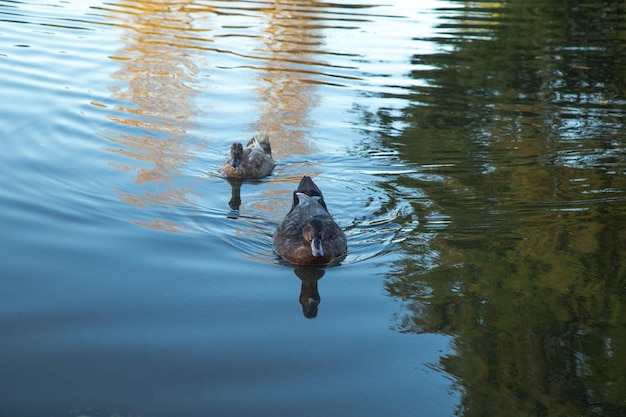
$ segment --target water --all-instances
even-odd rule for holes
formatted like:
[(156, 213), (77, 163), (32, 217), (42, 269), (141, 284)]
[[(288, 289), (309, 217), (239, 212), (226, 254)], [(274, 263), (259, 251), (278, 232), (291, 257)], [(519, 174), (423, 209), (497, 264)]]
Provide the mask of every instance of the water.
[[(377, 2), (119, 1), (0, 2), (1, 139), (0, 238), (0, 416), (145, 415), (323, 415), (327, 416), (624, 415), (624, 322), (626, 174), (623, 5), (598, 2), (394, 2)], [(272, 233), (289, 208), (290, 196), (302, 175), (312, 175), (324, 193), (330, 210), (348, 236), (349, 254), (341, 265), (321, 270), (283, 266), (271, 248)], [(227, 181), (219, 171), (233, 140), (244, 140), (262, 129), (270, 133), (277, 165), (271, 177), (238, 185)], [(321, 298), (317, 311), (303, 309), (300, 298)]]

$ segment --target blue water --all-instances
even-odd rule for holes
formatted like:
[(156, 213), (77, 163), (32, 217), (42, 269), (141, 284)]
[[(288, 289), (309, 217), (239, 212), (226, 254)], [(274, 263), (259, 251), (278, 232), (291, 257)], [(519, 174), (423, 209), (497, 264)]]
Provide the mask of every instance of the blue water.
[[(399, 100), (379, 98), (386, 90), (401, 91), (408, 82), (408, 48), (420, 46), (411, 36), (432, 23), (432, 5), (339, 5), (238, 2), (103, 2), (102, 1), (0, 2), (1, 139), (0, 238), (0, 416), (121, 415), (204, 415), (449, 416), (457, 408), (460, 394), (453, 378), (437, 366), (440, 358), (454, 352), (450, 336), (395, 332), (392, 322), (402, 307), (382, 287), (387, 262), (395, 259), (393, 241), (408, 236), (414, 226), (393, 222), (408, 206), (378, 187), (378, 175), (416, 171), (380, 145), (360, 110), (401, 107)], [(350, 248), (343, 265), (315, 272), (321, 301), (315, 319), (306, 319), (299, 301), (302, 282), (293, 268), (281, 264), (271, 249), (271, 234), (288, 209), (290, 193), (304, 174), (314, 176), (336, 220), (347, 230)], [(232, 188), (219, 171), (233, 140), (244, 140), (261, 129), (270, 132), (277, 165), (272, 177), (241, 185), (239, 207), (231, 208)]]
[[(626, 91), (624, 87), (626, 26), (621, 3), (592, 0), (581, 3), (553, 0), (376, 2), (258, 1), (0, 1), (0, 416), (410, 416), (623, 416), (626, 410), (624, 293), (626, 262)], [(272, 249), (272, 234), (291, 206), (291, 195), (303, 175), (311, 176), (323, 192), (331, 214), (348, 235), (348, 254), (338, 267), (296, 268), (283, 264)], [(269, 177), (240, 184), (228, 181), (220, 171), (233, 141), (244, 141), (262, 130), (270, 136), (277, 165)]]

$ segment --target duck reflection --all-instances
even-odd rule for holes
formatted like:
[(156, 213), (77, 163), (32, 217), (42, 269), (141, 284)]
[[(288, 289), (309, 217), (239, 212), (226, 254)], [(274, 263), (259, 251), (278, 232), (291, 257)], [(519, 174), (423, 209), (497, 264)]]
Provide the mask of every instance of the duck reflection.
[(231, 186), (231, 198), (228, 203), (231, 210), (235, 211), (239, 211), (241, 204), (241, 187), (244, 180), (237, 178), (227, 178), (227, 180)]
[(312, 319), (317, 317), (318, 312), (318, 307), (321, 301), (321, 298), (318, 291), (318, 280), (322, 278), (325, 273), (324, 269), (312, 267), (300, 267), (294, 269), (294, 272), (298, 278), (302, 281), (299, 300), (302, 307), (303, 315), (307, 318)]

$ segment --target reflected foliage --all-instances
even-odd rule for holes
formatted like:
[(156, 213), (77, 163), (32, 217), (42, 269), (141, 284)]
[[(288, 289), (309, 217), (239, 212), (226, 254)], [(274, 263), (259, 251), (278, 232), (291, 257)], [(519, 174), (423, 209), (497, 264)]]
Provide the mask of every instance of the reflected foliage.
[[(106, 5), (111, 8), (111, 19), (126, 30), (121, 40), (124, 45), (112, 59), (120, 62), (120, 69), (112, 75), (111, 96), (119, 101), (116, 111), (110, 118), (120, 126), (117, 130), (107, 131), (100, 134), (111, 143), (105, 150), (123, 157), (123, 163), (113, 161), (109, 164), (125, 171), (136, 173), (134, 190), (117, 190), (121, 201), (138, 207), (155, 206), (169, 208), (183, 204), (191, 204), (192, 190), (174, 184), (194, 154), (203, 148), (204, 144), (190, 142), (188, 131), (195, 127), (195, 120), (198, 110), (194, 101), (199, 92), (196, 84), (203, 61), (197, 52), (191, 54), (200, 44), (199, 40), (185, 35), (190, 33), (207, 31), (198, 27), (196, 16), (187, 8), (193, 3), (189, 0), (177, 3), (174, 7), (169, 1), (133, 2), (122, 0), (116, 4)], [(163, 218), (152, 218), (146, 221), (130, 220), (135, 224), (170, 232), (177, 232), (187, 229), (185, 225)]]
[(251, 130), (268, 132), (272, 139), (274, 155), (279, 157), (296, 153), (311, 153), (310, 145), (306, 138), (306, 129), (314, 125), (308, 114), (318, 103), (315, 80), (310, 69), (304, 69), (303, 64), (310, 66), (324, 65), (318, 57), (323, 54), (323, 36), (317, 26), (311, 23), (318, 12), (315, 1), (302, 1), (284, 0), (275, 2), (274, 7), (265, 9), (263, 39), (260, 50), (264, 57), (263, 67), (257, 78), (257, 93), (259, 104), (259, 118)]
[[(115, 115), (109, 117), (119, 126), (118, 130), (100, 133), (111, 144), (105, 149), (119, 157), (122, 162), (109, 162), (112, 166), (137, 175), (132, 190), (116, 190), (121, 201), (142, 208), (150, 206), (164, 209), (155, 220), (150, 212), (146, 221), (130, 220), (134, 223), (169, 232), (187, 231), (187, 225), (166, 219), (179, 206), (197, 207), (196, 196), (191, 188), (179, 186), (180, 178), (197, 154), (215, 152), (204, 142), (193, 138), (191, 131), (197, 128), (199, 115), (215, 111), (203, 109), (198, 105), (198, 96), (205, 92), (208, 67), (214, 76), (216, 55), (239, 55), (255, 63), (246, 65), (254, 70), (259, 117), (251, 126), (252, 131), (270, 133), (273, 155), (279, 158), (294, 154), (309, 154), (315, 149), (306, 138), (308, 129), (313, 125), (308, 113), (318, 104), (316, 90), (321, 74), (308, 68), (327, 65), (317, 57), (325, 54), (320, 25), (310, 23), (328, 6), (311, 0), (303, 1), (281, 0), (272, 5), (251, 4), (245, 7), (229, 2), (215, 6), (200, 5), (192, 0), (187, 0), (174, 4), (164, 0), (143, 2), (122, 0), (104, 7), (113, 22), (124, 29), (123, 46), (112, 58), (120, 63), (120, 69), (111, 75), (111, 96), (119, 102)], [(235, 217), (242, 204), (239, 183), (232, 182), (232, 197), (229, 204)], [(241, 109), (234, 104), (233, 119), (225, 122), (229, 129), (238, 124), (235, 117)], [(215, 103), (219, 107), (224, 99), (216, 94)], [(229, 102), (236, 103), (240, 99), (226, 95)], [(273, 203), (265, 212), (275, 211)], [(263, 29), (260, 36), (257, 26)], [(291, 195), (286, 191), (281, 195)]]
[[(409, 198), (413, 189), (428, 193), (430, 204), (416, 198), (412, 203), (434, 257), (424, 261), (425, 243), (406, 238), (397, 245), (407, 256), (396, 262), (386, 284), (388, 293), (402, 300), (404, 307), (393, 323), (399, 332), (439, 332), (455, 336), (457, 355), (442, 358), (440, 366), (456, 377), (465, 395), (458, 413), (465, 416), (617, 416), (626, 415), (626, 314), (626, 260), (623, 249), (626, 245), (626, 124), (626, 26), (624, 3), (599, 1), (577, 2), (559, 0), (547, 2), (512, 1), (508, 2), (458, 2), (442, 11), (436, 52), (413, 56), (415, 87), (405, 93), (411, 104), (402, 112), (403, 131), (396, 130), (398, 115), (384, 110), (368, 116), (384, 127), (384, 145), (397, 149), (407, 162), (419, 168), (425, 175), (395, 178), (393, 186)], [(451, 221), (441, 230), (434, 229), (427, 219), (444, 214)]]

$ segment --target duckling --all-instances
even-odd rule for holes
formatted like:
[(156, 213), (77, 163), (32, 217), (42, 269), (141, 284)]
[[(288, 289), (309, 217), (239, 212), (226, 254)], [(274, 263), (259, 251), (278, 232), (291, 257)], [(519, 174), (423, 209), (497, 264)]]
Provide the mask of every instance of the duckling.
[(231, 155), (222, 168), (227, 177), (244, 179), (249, 178), (259, 178), (267, 176), (273, 170), (275, 163), (271, 154), (271, 147), (268, 134), (259, 134), (250, 139), (244, 149), (240, 142), (233, 143), (231, 147)]

